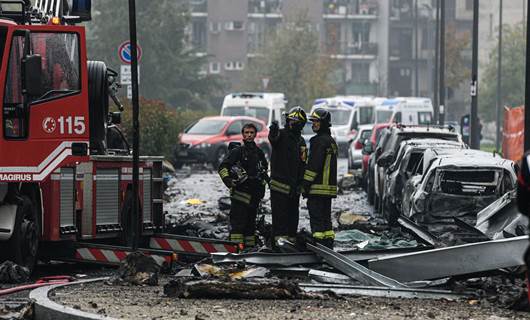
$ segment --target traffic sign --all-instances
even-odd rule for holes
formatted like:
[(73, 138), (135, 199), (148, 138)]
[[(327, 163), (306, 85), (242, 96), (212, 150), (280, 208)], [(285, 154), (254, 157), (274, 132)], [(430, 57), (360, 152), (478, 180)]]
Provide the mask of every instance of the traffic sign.
[[(132, 84), (132, 80), (131, 65), (121, 65), (120, 68), (120, 84), (123, 85), (130, 85)], [(140, 66), (138, 66), (138, 83), (140, 83)]]
[[(121, 60), (123, 62), (127, 64), (131, 64), (132, 58), (131, 49), (131, 45), (130, 41), (125, 41), (119, 46), (118, 53)], [(137, 43), (137, 56), (138, 62), (140, 62), (142, 55), (142, 51), (141, 47)]]

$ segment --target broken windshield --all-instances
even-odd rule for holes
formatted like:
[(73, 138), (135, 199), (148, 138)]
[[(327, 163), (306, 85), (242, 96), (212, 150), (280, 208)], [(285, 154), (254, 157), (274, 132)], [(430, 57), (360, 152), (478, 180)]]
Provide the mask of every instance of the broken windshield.
[(438, 179), (437, 188), (432, 191), (440, 191), (447, 194), (473, 196), (494, 195), (496, 192), (501, 172), (497, 170), (440, 170), (438, 174)]

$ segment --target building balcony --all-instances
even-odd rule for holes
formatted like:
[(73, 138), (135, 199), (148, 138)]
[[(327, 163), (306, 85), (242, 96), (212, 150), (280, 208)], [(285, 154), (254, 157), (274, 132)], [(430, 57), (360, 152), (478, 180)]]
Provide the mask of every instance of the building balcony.
[(190, 8), (190, 10), (192, 14), (196, 13), (200, 13), (207, 14), (207, 0), (192, 0), (189, 2)]
[(325, 44), (328, 52), (332, 58), (341, 59), (373, 59), (377, 56), (378, 52), (378, 44), (369, 42), (340, 42), (338, 47), (336, 43)]
[(324, 3), (324, 13), (323, 17), (327, 19), (376, 19), (378, 15), (378, 5), (377, 1), (373, 0), (334, 0), (336, 1), (329, 0), (325, 0)]
[(281, 0), (250, 0), (248, 4), (248, 12), (249, 16), (254, 17), (259, 17), (268, 16), (272, 17), (281, 16)]

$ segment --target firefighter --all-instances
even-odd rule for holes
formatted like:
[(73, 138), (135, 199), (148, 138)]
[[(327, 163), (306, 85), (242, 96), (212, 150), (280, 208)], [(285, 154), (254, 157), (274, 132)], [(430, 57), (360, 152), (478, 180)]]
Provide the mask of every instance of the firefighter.
[(299, 214), (299, 201), (301, 190), (301, 184), (307, 159), (307, 149), (305, 141), (301, 135), (302, 130), (308, 120), (305, 112), (299, 105), (290, 109), (288, 113), (284, 114), (286, 123), (285, 128), (280, 129), (277, 120), (270, 125), (269, 140), (272, 146), (271, 163), (271, 180), (269, 185), (271, 192), (272, 226), (272, 231), (273, 247), (276, 247), (276, 242), (280, 239), (285, 239), (292, 242), (296, 241), (296, 236), (298, 228)]
[(230, 190), (231, 203), (230, 216), (230, 240), (239, 242), (241, 248), (250, 248), (256, 246), (256, 238), (255, 233), (257, 212), (260, 201), (263, 197), (265, 192), (266, 176), (268, 165), (263, 151), (255, 144), (254, 140), (256, 136), (257, 130), (256, 126), (251, 123), (247, 123), (242, 127), (243, 145), (239, 145), (230, 150), (228, 154), (220, 164), (218, 172), (223, 182)]
[(331, 206), (332, 198), (336, 198), (337, 192), (337, 146), (335, 141), (331, 136), (330, 128), (331, 126), (331, 114), (325, 109), (317, 108), (312, 113), (309, 118), (312, 123), (312, 129), (317, 134), (310, 139), (310, 147), (308, 163), (303, 178), (303, 195), (307, 200), (307, 205), (310, 217), (310, 225), (312, 234), (314, 241), (332, 249), (334, 241), (335, 235), (332, 228), (331, 215)]

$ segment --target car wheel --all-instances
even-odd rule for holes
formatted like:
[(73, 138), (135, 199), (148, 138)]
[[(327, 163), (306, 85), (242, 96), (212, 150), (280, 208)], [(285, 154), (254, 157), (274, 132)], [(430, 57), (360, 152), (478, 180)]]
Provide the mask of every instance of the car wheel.
[(370, 178), (370, 175), (367, 180), (367, 194), (368, 202), (370, 205), (374, 205), (374, 196), (373, 179)]
[(217, 169), (226, 156), (227, 154), (227, 149), (224, 147), (220, 147), (215, 153), (215, 157), (212, 163), (215, 169)]
[(353, 163), (352, 159), (351, 154), (348, 149), (347, 158), (348, 156), (348, 172), (354, 171), (353, 170)]
[(174, 165), (175, 169), (181, 169), (183, 167), (184, 163), (179, 161), (175, 161)]

